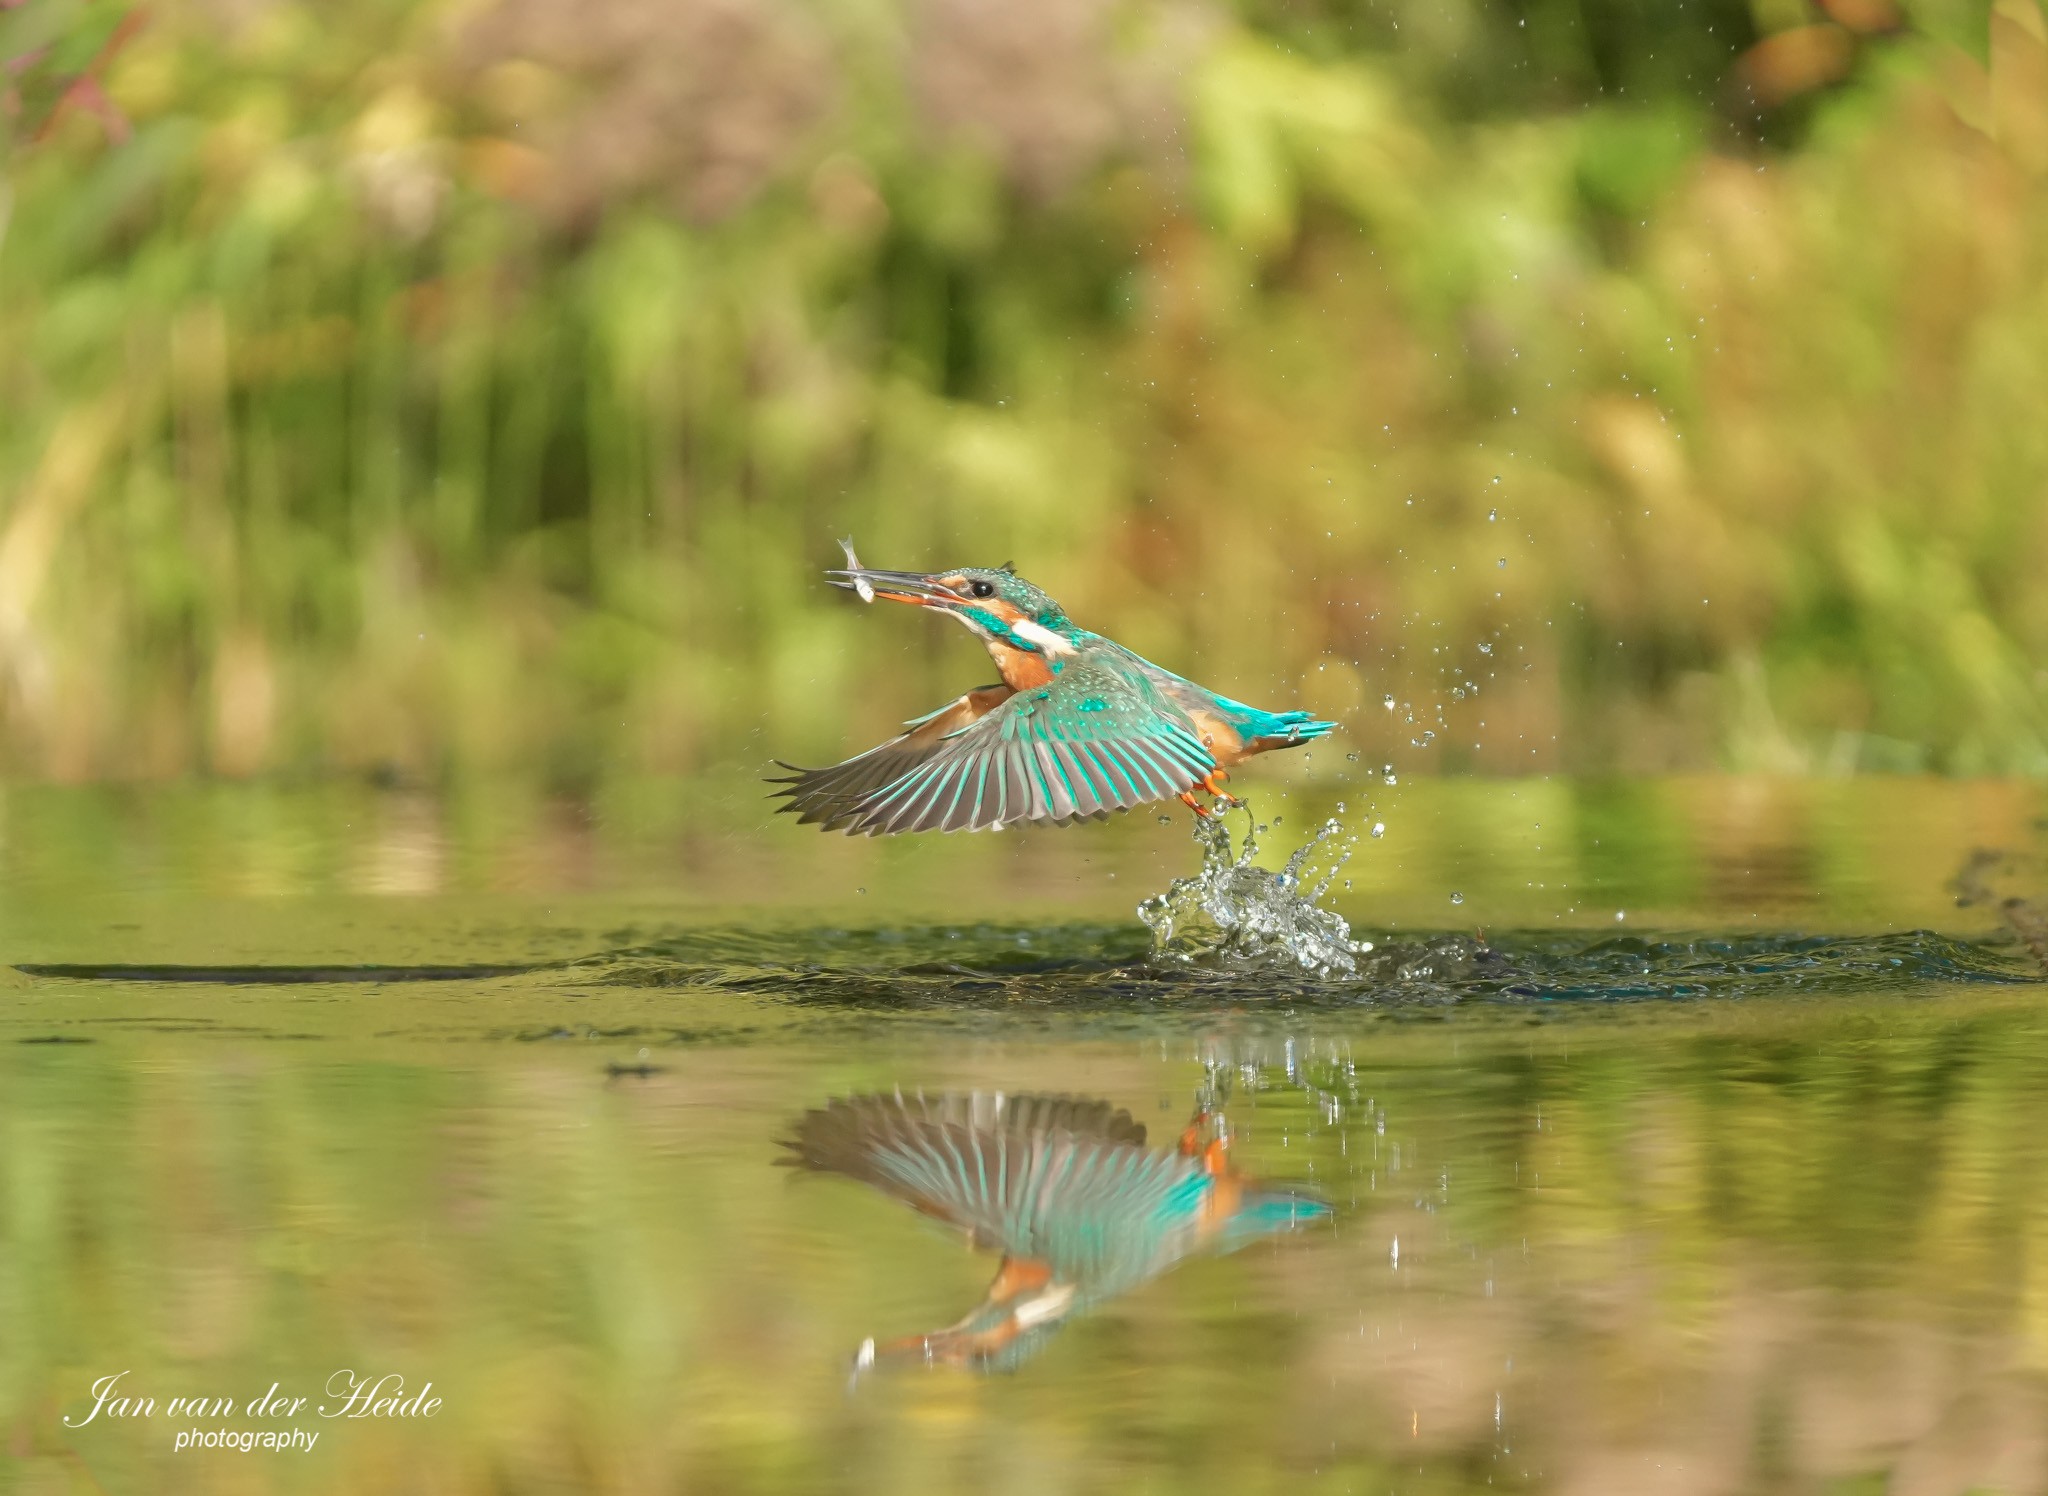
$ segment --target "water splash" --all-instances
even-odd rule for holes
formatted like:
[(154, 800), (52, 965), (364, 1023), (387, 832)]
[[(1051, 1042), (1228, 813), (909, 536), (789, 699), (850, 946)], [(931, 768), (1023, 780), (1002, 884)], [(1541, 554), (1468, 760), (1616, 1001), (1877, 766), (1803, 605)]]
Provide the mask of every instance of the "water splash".
[[(1254, 865), (1259, 835), (1267, 830), (1248, 810), (1242, 847), (1235, 847), (1223, 816), (1195, 820), (1194, 837), (1202, 852), (1202, 868), (1138, 905), (1138, 917), (1154, 934), (1154, 960), (1183, 965), (1296, 968), (1322, 977), (1353, 976), (1373, 942), (1354, 940), (1347, 920), (1318, 903), (1353, 852), (1356, 838), (1335, 819), (1328, 820), (1276, 871)], [(1330, 859), (1310, 883), (1309, 862), (1327, 846)]]

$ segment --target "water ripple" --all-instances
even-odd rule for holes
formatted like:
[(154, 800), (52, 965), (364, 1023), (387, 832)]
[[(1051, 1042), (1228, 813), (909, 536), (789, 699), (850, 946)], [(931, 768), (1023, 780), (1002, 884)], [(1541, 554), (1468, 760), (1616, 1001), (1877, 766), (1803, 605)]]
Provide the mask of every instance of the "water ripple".
[(2043, 974), (2020, 943), (2004, 937), (1975, 941), (1924, 931), (1848, 936), (1683, 934), (1646, 937), (1510, 931), (1485, 940), (1466, 934), (1444, 934), (1383, 944), (1359, 955), (1349, 973), (1326, 975), (1224, 959), (1207, 964), (1158, 957), (1139, 928), (1090, 925), (1013, 928), (983, 926), (703, 932), (575, 963), (576, 975), (592, 984), (709, 989), (809, 1005), (882, 1009), (948, 1007), (1033, 1008), (1424, 1007), (1480, 1001), (1507, 1004), (1749, 998), (1785, 994), (1901, 993), (1932, 988), (2041, 983)]

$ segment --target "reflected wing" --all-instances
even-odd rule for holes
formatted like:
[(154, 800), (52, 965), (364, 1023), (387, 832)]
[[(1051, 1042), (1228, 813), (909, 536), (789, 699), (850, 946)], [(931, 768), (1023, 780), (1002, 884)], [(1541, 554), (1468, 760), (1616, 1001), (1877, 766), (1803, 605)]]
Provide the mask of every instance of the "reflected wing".
[(861, 1180), (926, 1212), (971, 1231), (979, 1245), (1048, 1264), (1063, 1278), (1097, 1277), (1116, 1260), (1147, 1260), (1164, 1234), (1193, 1217), (1210, 1183), (1196, 1160), (1143, 1148), (1144, 1127), (1103, 1101), (974, 1093), (930, 1098), (874, 1095), (836, 1100), (802, 1118), (785, 1164)]
[(783, 791), (803, 820), (870, 835), (925, 830), (976, 830), (1024, 821), (1064, 822), (1126, 809), (1188, 791), (1215, 767), (1215, 762), (1181, 712), (1163, 700), (1148, 681), (1071, 660), (1047, 688), (1008, 695), (933, 737), (929, 728), (982, 693), (976, 693), (872, 752), (831, 769), (795, 772)]

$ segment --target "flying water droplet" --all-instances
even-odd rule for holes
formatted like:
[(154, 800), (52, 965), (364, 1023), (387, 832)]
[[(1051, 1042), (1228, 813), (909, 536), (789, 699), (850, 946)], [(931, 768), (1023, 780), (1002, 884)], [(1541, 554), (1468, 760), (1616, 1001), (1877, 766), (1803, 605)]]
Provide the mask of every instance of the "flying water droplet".
[(1389, 694), (1383, 697), (1383, 707), (1390, 712), (1394, 710), (1396, 706), (1396, 700), (1393, 695)]
[(1464, 895), (1460, 892), (1454, 891), (1450, 896), (1450, 902), (1454, 905), (1462, 905), (1464, 902)]
[(1497, 567), (1503, 569), (1507, 566), (1507, 559), (1504, 557), (1498, 559), (1497, 563)]
[(1491, 655), (1493, 651), (1493, 645), (1488, 642), (1481, 642), (1478, 646), (1479, 652), (1485, 655)]
[(1497, 509), (1490, 509), (1487, 517), (1489, 523), (1497, 522), (1498, 518), (1498, 513)]
[(1370, 829), (1370, 836), (1374, 839), (1379, 839), (1384, 836), (1386, 828), (1384, 822), (1375, 822)]

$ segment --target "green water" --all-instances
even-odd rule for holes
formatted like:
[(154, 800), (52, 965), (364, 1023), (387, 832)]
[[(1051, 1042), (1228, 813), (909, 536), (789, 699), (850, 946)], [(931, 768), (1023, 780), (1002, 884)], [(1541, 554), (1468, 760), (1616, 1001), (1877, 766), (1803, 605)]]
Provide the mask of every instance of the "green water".
[[(351, 787), (0, 791), (0, 1489), (43, 1492), (1352, 1491), (2043, 1491), (2048, 1481), (2048, 990), (2028, 933), (2043, 886), (2040, 786), (1917, 781), (1450, 782), (1262, 791), (1274, 863), (1341, 799), (1363, 836), (1330, 899), (1374, 949), (1351, 978), (1154, 964), (1132, 908), (1196, 861), (1185, 827), (1137, 816), (1106, 827), (897, 845), (828, 840), (765, 816), (750, 784), (620, 785), (574, 800), (491, 787), (434, 795)], [(857, 1346), (949, 1325), (982, 1298), (996, 1260), (863, 1183), (776, 1167), (798, 1119), (836, 1096), (891, 1091), (1085, 1094), (1127, 1109), (1165, 1149), (1205, 1098), (1227, 1119), (1236, 1169), (1328, 1200), (1333, 1218), (1223, 1256), (1195, 1256), (1066, 1324), (1009, 1373), (888, 1365), (850, 1382)], [(274, 1384), (317, 1405), (338, 1368), (433, 1383), (431, 1418), (254, 1417), (242, 1405)], [(192, 1429), (317, 1432), (312, 1451), (174, 1450)], [(118, 1372), (155, 1415), (84, 1419), (95, 1380)], [(170, 1416), (169, 1397), (233, 1398), (227, 1417)]]

